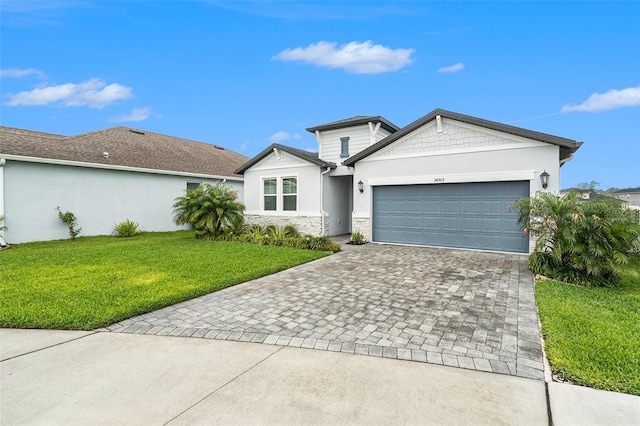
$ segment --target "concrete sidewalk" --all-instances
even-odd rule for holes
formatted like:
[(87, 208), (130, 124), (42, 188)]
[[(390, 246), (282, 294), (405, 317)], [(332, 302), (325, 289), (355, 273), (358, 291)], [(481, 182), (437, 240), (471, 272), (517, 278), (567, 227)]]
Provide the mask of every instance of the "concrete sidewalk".
[[(269, 345), (201, 339), (106, 333), (0, 329), (0, 425), (43, 424), (399, 424), (459, 424), (537, 425), (549, 424), (544, 381), (421, 363)], [(595, 397), (591, 394), (580, 395), (580, 411), (596, 410), (602, 415), (586, 423), (631, 424), (640, 422), (637, 397), (607, 393), (606, 398), (596, 391)], [(582, 418), (568, 415), (553, 421), (557, 425), (584, 423)], [(561, 408), (566, 409), (570, 402), (558, 395)], [(608, 417), (614, 405), (617, 417)], [(553, 409), (556, 390), (551, 388)]]

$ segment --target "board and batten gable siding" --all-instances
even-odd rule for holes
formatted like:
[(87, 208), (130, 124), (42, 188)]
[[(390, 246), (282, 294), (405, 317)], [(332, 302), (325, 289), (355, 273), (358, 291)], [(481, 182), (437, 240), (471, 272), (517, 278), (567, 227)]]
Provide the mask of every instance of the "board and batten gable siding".
[(559, 152), (558, 146), (495, 131), (446, 119), (442, 119), (442, 133), (438, 133), (435, 122), (431, 122), (357, 163), (353, 180), (354, 184), (360, 180), (365, 184), (364, 193), (360, 195), (354, 187), (353, 221), (355, 230), (361, 231), (371, 239), (372, 186), (397, 185), (508, 181), (530, 181), (530, 196), (542, 189), (539, 175), (545, 170), (551, 175), (547, 192), (557, 193), (560, 187)]
[(324, 131), (320, 132), (320, 140), (319, 156), (322, 160), (339, 164), (347, 158), (341, 156), (342, 151), (341, 138), (345, 137), (349, 137), (349, 156), (350, 156), (364, 149), (370, 145), (369, 130), (368, 124), (346, 128)]
[[(273, 152), (244, 172), (244, 195), (246, 209), (245, 214), (250, 215), (304, 215), (315, 215), (320, 216), (320, 197), (319, 193), (320, 183), (320, 170), (318, 166), (280, 150), (277, 157)], [(263, 190), (262, 183), (264, 178), (281, 178), (283, 177), (297, 177), (297, 188), (298, 192), (297, 205), (297, 211), (264, 211), (262, 206)]]
[[(138, 222), (143, 231), (172, 231), (186, 228), (174, 225), (172, 209), (175, 198), (183, 195), (189, 182), (216, 184), (217, 180), (204, 178), (81, 167), (7, 160), (3, 168), (4, 180), (4, 205), (5, 225), (9, 228), (5, 232), (5, 239), (10, 243), (19, 243), (69, 238), (67, 227), (59, 220), (56, 207), (73, 212), (78, 220), (78, 226), (82, 228), (81, 236), (112, 235), (114, 225), (127, 219)], [(239, 192), (240, 201), (243, 197), (242, 181), (228, 181), (224, 183)]]

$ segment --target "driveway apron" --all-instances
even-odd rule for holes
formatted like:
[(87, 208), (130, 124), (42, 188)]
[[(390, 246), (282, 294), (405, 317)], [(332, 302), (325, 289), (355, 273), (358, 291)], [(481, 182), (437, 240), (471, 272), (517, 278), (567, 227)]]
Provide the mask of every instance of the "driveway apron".
[(371, 244), (360, 246), (345, 246), (345, 250), (334, 255), (111, 325), (107, 329), (114, 332), (181, 336), (261, 343), (358, 354), (438, 364), (543, 380), (543, 364), (541, 342), (534, 297), (533, 277), (526, 267), (527, 257), (522, 255), (418, 247)]

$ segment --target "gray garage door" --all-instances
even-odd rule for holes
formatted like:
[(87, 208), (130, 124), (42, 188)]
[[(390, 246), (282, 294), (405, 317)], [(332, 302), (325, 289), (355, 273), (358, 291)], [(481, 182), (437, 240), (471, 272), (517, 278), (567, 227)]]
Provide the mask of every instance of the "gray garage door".
[(517, 222), (517, 213), (509, 211), (509, 205), (519, 198), (529, 195), (529, 181), (517, 181), (515, 182), (494, 182), (418, 185), (378, 186), (373, 188), (373, 240), (379, 242), (387, 242), (517, 252), (528, 253), (528, 237), (523, 236), (521, 227)]

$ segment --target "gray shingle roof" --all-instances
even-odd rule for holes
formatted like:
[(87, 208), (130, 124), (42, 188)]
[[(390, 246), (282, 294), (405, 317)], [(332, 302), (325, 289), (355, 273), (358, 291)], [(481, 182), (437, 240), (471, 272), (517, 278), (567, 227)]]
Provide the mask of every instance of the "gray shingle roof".
[(640, 191), (640, 187), (636, 187), (638, 188), (628, 188), (622, 189), (615, 191), (615, 194), (637, 193), (639, 193)]
[(321, 167), (326, 167), (335, 168), (337, 164), (324, 161), (318, 158), (318, 153), (311, 152), (274, 143), (235, 170), (235, 173), (242, 174), (248, 169), (260, 161), (272, 152), (274, 148), (283, 151)]
[(346, 166), (351, 166), (358, 161), (385, 147), (404, 136), (416, 130), (431, 121), (435, 119), (437, 115), (454, 120), (522, 137), (552, 144), (560, 147), (560, 160), (569, 158), (582, 144), (582, 142), (516, 127), (440, 109), (437, 109), (424, 116), (351, 157), (342, 163)]
[[(116, 127), (69, 137), (65, 136), (0, 126), (0, 154), (82, 162), (97, 164), (209, 175), (240, 177), (233, 171), (249, 159), (233, 151), (214, 145), (161, 134), (122, 127)], [(103, 157), (103, 152), (108, 152), (108, 158)]]
[(370, 122), (376, 123), (381, 122), (381, 127), (393, 133), (401, 129), (383, 117), (379, 116), (364, 116), (360, 115), (349, 118), (315, 126), (305, 129), (313, 134), (316, 130), (320, 131), (324, 131), (344, 128), (357, 126), (366, 124)]

